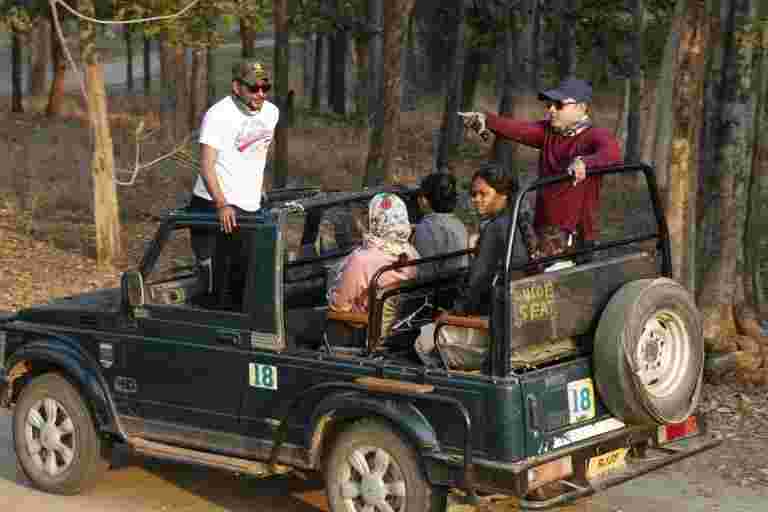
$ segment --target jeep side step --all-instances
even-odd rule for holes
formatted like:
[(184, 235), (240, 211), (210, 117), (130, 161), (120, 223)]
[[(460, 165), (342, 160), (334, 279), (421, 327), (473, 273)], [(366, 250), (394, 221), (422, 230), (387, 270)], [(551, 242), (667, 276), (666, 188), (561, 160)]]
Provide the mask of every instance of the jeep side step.
[(153, 441), (138, 437), (130, 437), (128, 443), (136, 453), (175, 461), (221, 469), (237, 473), (246, 474), (262, 478), (290, 472), (292, 468), (288, 466), (267, 463), (195, 450)]

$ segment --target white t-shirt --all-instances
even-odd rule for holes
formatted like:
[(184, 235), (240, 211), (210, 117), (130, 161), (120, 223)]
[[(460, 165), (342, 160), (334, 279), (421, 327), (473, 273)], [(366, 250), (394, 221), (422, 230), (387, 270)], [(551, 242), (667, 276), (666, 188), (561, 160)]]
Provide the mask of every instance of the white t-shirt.
[[(260, 208), (264, 170), (269, 146), (272, 140), (279, 117), (279, 109), (272, 103), (265, 101), (260, 112), (253, 116), (249, 116), (241, 112), (231, 97), (227, 96), (215, 104), (206, 112), (201, 126), (199, 142), (210, 146), (218, 150), (215, 166), (215, 171), (226, 202), (248, 211), (255, 211)], [(199, 174), (193, 191), (194, 195), (213, 201), (206, 187), (203, 178)]]

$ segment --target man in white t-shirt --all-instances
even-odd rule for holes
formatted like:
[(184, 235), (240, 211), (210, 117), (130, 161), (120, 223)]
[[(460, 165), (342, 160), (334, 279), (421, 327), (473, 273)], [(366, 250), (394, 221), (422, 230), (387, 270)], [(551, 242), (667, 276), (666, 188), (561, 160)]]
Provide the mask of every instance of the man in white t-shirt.
[[(245, 62), (237, 63), (233, 68), (232, 94), (220, 100), (207, 111), (201, 125), (199, 141), (201, 145), (201, 170), (194, 187), (190, 208), (217, 212), (221, 231), (231, 233), (237, 226), (237, 213), (257, 211), (261, 205), (263, 176), (269, 148), (279, 117), (279, 109), (265, 98), (271, 86), (268, 74), (263, 65), (257, 62)], [(192, 246), (199, 260), (205, 260), (212, 255), (214, 234), (207, 230), (192, 232)]]

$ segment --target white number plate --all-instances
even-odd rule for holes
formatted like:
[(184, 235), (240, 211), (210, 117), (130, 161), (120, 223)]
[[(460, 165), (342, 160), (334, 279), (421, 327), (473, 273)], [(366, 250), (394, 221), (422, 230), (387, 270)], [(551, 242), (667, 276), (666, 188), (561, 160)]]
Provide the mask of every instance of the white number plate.
[(567, 390), (568, 396), (570, 424), (578, 423), (595, 417), (595, 405), (594, 388), (592, 379), (587, 378), (568, 383)]
[(274, 390), (278, 390), (278, 374), (277, 367), (270, 365), (266, 365), (251, 363), (249, 365), (249, 385), (252, 387), (269, 389)]

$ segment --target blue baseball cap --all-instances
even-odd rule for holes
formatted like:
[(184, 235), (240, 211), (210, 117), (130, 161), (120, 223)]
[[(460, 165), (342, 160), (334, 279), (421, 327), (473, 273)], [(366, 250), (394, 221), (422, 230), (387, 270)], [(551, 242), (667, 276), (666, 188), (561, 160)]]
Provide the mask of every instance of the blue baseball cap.
[(584, 80), (571, 77), (561, 82), (557, 88), (539, 92), (538, 99), (544, 101), (554, 101), (567, 102), (586, 103), (590, 102), (592, 98), (592, 88), (590, 83)]

